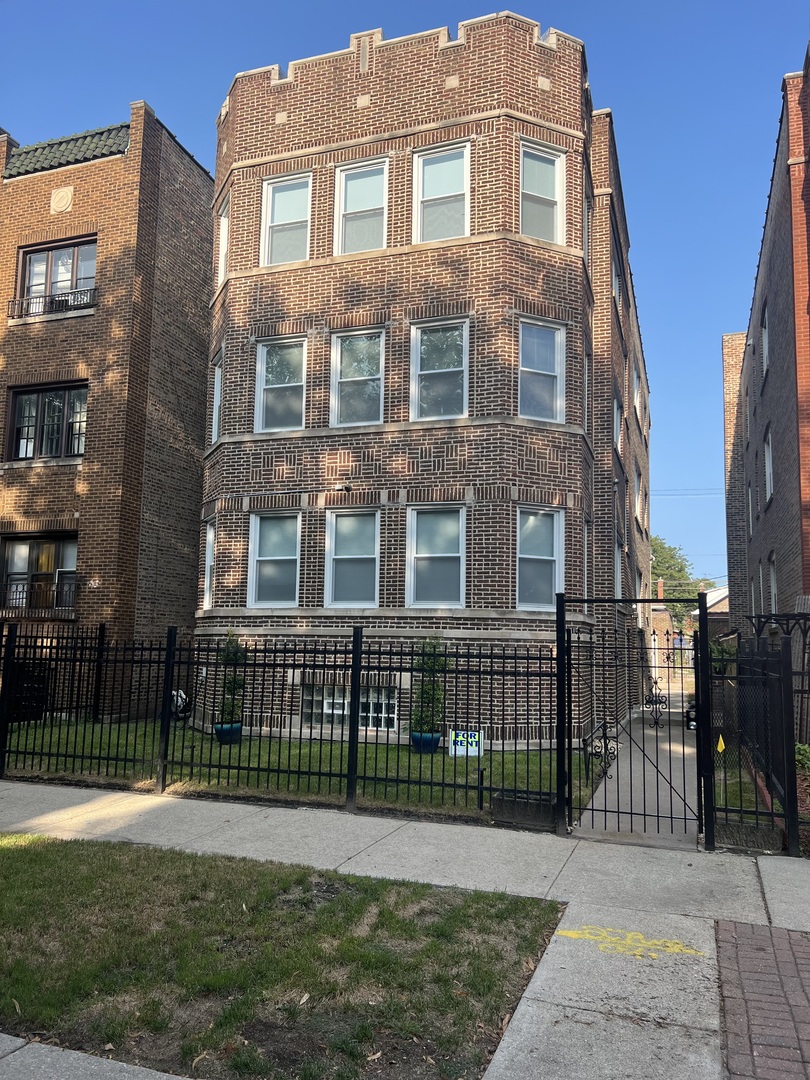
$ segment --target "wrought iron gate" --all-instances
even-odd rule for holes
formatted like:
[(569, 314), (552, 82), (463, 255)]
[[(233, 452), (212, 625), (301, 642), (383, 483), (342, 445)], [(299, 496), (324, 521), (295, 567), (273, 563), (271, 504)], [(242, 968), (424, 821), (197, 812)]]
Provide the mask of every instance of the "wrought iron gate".
[[(643, 834), (662, 843), (694, 845), (703, 829), (704, 753), (698, 730), (702, 710), (697, 638), (688, 638), (668, 628), (654, 629), (648, 616), (653, 602), (647, 599), (570, 599), (560, 593), (557, 605), (557, 742), (558, 824), (583, 835)], [(698, 597), (684, 601), (698, 608)]]

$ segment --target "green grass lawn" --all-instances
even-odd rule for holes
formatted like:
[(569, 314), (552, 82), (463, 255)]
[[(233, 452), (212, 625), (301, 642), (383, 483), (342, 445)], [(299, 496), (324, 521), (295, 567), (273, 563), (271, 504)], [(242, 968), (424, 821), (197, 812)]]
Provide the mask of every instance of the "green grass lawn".
[[(362, 734), (358, 755), (358, 804), (371, 807), (391, 805), (477, 816), (480, 794), (486, 815), (492, 793), (502, 789), (533, 794), (555, 790), (555, 761), (551, 750), (485, 751), (481, 757), (450, 757), (443, 747), (434, 754), (418, 754), (406, 743), (364, 740)], [(178, 725), (171, 729), (166, 783), (180, 791), (196, 791), (216, 787), (232, 794), (249, 793), (292, 797), (342, 805), (345, 801), (348, 743), (323, 739), (298, 739), (244, 735), (239, 744), (221, 746), (212, 735)], [(147, 786), (155, 779), (160, 727), (154, 720), (122, 724), (97, 724), (65, 721), (16, 726), (11, 729), (7, 769), (9, 775), (84, 776)]]
[(218, 1080), (258, 1077), (280, 1080), (355, 1080), (369, 1074), (385, 1080), (421, 1080), (428, 1075), (453, 1080), (479, 1078), (560, 915), (556, 904), (530, 899), (352, 877), (294, 867), (97, 842), (0, 835), (0, 1030), (163, 1070)]

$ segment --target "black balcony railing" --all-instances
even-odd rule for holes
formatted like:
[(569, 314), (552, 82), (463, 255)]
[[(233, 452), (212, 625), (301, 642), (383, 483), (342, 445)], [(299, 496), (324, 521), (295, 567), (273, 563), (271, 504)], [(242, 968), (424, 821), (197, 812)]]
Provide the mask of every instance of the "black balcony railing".
[(62, 313), (94, 306), (97, 299), (98, 289), (94, 287), (78, 289), (68, 292), (62, 292), (49, 295), (39, 295), (13, 299), (8, 302), (8, 318), (21, 318), (31, 316)]
[(0, 609), (7, 613), (7, 617), (20, 617), (28, 615), (41, 616), (48, 613), (63, 617), (74, 615), (77, 583), (74, 577), (65, 577), (56, 581), (20, 581), (4, 582), (0, 588)]

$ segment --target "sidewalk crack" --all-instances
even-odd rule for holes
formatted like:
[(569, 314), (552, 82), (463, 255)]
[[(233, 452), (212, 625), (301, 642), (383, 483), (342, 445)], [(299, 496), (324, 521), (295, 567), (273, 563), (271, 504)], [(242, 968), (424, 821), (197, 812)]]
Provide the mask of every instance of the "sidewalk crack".
[(342, 867), (347, 865), (351, 861), (383, 841), (388, 839), (411, 822), (407, 821), (403, 821), (400, 825), (393, 829), (382, 837), (378, 838), (356, 852), (335, 868), (335, 872), (340, 872)]

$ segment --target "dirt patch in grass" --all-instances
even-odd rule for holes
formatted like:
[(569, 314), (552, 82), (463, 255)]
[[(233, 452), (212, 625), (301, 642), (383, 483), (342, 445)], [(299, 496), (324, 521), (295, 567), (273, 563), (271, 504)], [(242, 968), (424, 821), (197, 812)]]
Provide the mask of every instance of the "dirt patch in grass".
[(114, 844), (0, 835), (0, 926), (0, 1029), (167, 1072), (213, 1080), (253, 1077), (277, 1080), (423, 1080), (474, 1080), (482, 1075), (560, 914), (557, 905), (531, 899), (349, 877), (302, 868)]

